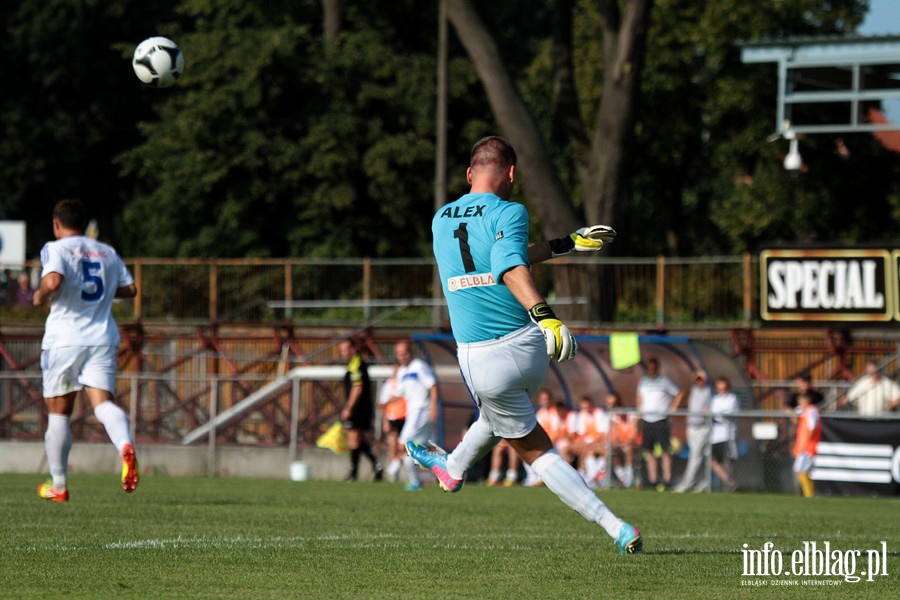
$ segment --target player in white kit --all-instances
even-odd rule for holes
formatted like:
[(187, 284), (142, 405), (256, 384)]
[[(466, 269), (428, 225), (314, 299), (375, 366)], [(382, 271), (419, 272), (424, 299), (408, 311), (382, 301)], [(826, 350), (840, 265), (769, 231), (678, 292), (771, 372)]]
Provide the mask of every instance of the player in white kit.
[(38, 486), (38, 493), (44, 499), (60, 502), (68, 501), (67, 473), (68, 457), (72, 444), (70, 420), (77, 392), (83, 389), (94, 411), (122, 458), (121, 483), (126, 492), (133, 492), (140, 480), (127, 414), (113, 402), (117, 369), (116, 350), (120, 340), (118, 328), (111, 312), (113, 298), (132, 298), (138, 293), (132, 277), (113, 247), (84, 236), (86, 217), (83, 205), (78, 200), (61, 200), (53, 208), (53, 229), (56, 240), (46, 244), (41, 251), (42, 278), (32, 300), (35, 306), (51, 303), (42, 343), (41, 363), (43, 378), (43, 393), (49, 414), (44, 444), (52, 480)]
[(523, 205), (507, 200), (513, 191), (516, 166), (515, 150), (505, 139), (491, 135), (474, 144), (467, 173), (471, 192), (438, 210), (432, 222), (433, 246), (448, 307), (461, 372), (480, 413), (452, 454), (446, 455), (412, 441), (406, 444), (407, 451), (421, 467), (432, 470), (445, 490), (455, 492), (462, 488), (466, 471), (504, 438), (559, 498), (588, 520), (601, 525), (623, 555), (642, 551), (642, 540), (639, 530), (617, 518), (585, 483), (580, 474), (557, 453), (544, 429), (537, 422), (531, 398), (544, 379), (551, 358), (560, 362), (574, 358), (577, 347), (573, 334), (556, 316), (537, 289), (529, 265), (577, 250), (598, 250), (616, 234), (610, 227), (594, 226), (548, 242), (528, 244), (528, 213)]
[[(395, 344), (395, 357), (399, 365), (396, 377), (398, 381), (398, 395), (406, 399), (407, 413), (404, 425), (399, 436), (400, 443), (404, 445), (410, 441), (425, 443), (432, 437), (438, 409), (438, 389), (435, 375), (431, 367), (422, 359), (414, 358), (409, 343), (404, 340)], [(412, 458), (407, 455), (403, 460), (408, 479), (407, 491), (418, 491), (422, 486), (419, 471)]]

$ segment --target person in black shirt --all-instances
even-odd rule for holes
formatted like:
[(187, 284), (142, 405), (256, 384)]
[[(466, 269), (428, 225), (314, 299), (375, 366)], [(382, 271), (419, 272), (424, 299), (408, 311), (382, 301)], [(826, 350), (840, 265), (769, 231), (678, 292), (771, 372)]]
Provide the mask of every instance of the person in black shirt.
[(367, 438), (373, 428), (374, 408), (371, 383), (366, 364), (352, 340), (348, 339), (341, 342), (339, 348), (341, 360), (347, 360), (347, 371), (344, 378), (346, 400), (341, 416), (347, 435), (351, 463), (347, 481), (357, 481), (360, 456), (362, 453), (371, 461), (375, 480), (380, 481), (383, 477), (383, 470), (371, 447)]
[(792, 411), (796, 409), (798, 405), (798, 396), (804, 394), (808, 394), (813, 405), (820, 406), (824, 400), (823, 394), (812, 387), (812, 378), (810, 372), (803, 372), (795, 378), (795, 385), (798, 390), (791, 394), (786, 407)]

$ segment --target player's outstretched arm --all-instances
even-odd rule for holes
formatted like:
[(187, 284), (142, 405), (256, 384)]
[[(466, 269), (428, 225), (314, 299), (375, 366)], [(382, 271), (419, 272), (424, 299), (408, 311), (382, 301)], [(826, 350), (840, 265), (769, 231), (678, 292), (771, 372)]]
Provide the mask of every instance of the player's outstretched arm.
[(528, 251), (529, 260), (531, 264), (542, 262), (551, 258), (558, 258), (569, 254), (573, 252), (598, 251), (615, 239), (616, 233), (612, 227), (605, 225), (595, 225), (580, 228), (569, 235), (551, 240), (530, 245)]

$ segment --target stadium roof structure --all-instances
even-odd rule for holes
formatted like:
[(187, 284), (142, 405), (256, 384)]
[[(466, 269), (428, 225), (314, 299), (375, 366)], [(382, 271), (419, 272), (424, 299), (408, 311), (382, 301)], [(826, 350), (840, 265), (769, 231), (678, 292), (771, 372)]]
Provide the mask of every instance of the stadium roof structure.
[[(635, 392), (639, 378), (644, 374), (643, 362), (653, 356), (659, 361), (662, 373), (670, 378), (683, 390), (689, 389), (693, 380), (692, 373), (699, 368), (709, 373), (710, 384), (715, 377), (724, 376), (730, 381), (732, 390), (740, 400), (742, 409), (756, 409), (757, 405), (750, 380), (740, 364), (716, 345), (684, 336), (656, 335), (639, 335), (638, 339), (642, 363), (625, 369), (614, 369), (611, 364), (609, 336), (577, 336), (578, 350), (574, 360), (559, 364), (552, 361), (542, 386), (550, 390), (558, 401), (563, 401), (571, 408), (577, 407), (579, 398), (583, 395), (589, 396), (597, 406), (602, 406), (608, 391), (617, 391), (625, 408), (634, 406)], [(462, 378), (458, 373), (456, 345), (452, 335), (445, 333), (420, 333), (412, 336), (423, 356), (437, 371), (444, 411), (443, 430), (438, 433), (441, 442), (454, 446), (462, 429), (471, 422), (475, 406)], [(452, 377), (442, 377), (442, 373), (452, 374)]]
[(776, 63), (778, 70), (776, 121), (776, 134), (789, 139), (797, 134), (880, 132), (900, 130), (900, 124), (891, 123), (882, 115), (883, 103), (890, 101), (900, 101), (900, 35), (876, 36), (825, 36), (788, 38), (779, 40), (742, 43), (742, 62), (747, 63)]

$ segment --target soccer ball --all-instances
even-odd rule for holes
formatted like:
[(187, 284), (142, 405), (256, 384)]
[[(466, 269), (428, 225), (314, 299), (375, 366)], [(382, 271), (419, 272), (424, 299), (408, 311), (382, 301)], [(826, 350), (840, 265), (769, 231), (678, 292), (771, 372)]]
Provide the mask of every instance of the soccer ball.
[(184, 67), (184, 56), (176, 43), (167, 38), (158, 36), (149, 38), (140, 43), (135, 50), (132, 63), (135, 74), (144, 83), (152, 87), (164, 88), (173, 85), (181, 75)]

